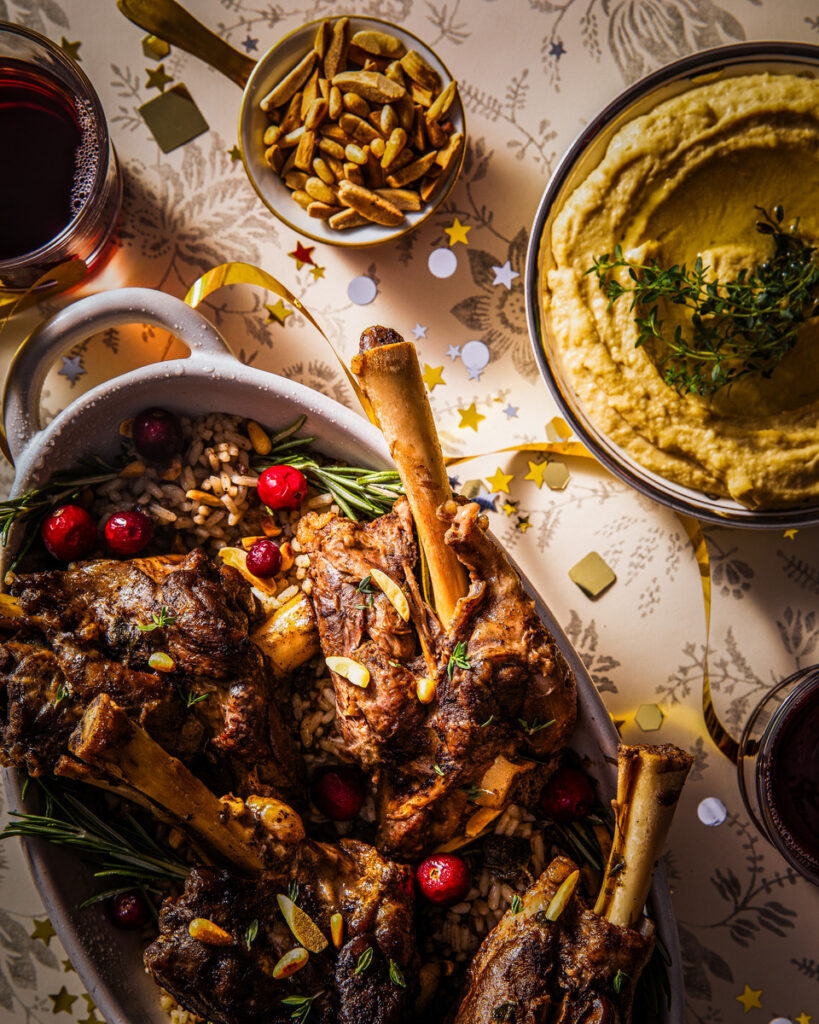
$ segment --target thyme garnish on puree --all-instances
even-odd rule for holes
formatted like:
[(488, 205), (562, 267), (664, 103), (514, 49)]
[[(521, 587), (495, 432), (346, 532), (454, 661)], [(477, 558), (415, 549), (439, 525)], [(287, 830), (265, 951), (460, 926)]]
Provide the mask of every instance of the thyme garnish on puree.
[[(750, 375), (768, 377), (795, 344), (800, 326), (819, 313), (819, 266), (816, 248), (798, 234), (798, 218), (787, 228), (783, 227), (784, 209), (778, 204), (771, 215), (763, 207), (755, 206), (763, 218), (756, 222), (756, 231), (772, 238), (774, 253), (752, 272), (742, 269), (736, 279), (724, 282), (708, 279), (708, 269), (698, 257), (692, 269), (683, 264), (664, 269), (655, 261), (637, 264), (624, 257), (621, 245), (616, 246), (613, 253), (596, 257), (586, 274), (595, 274), (610, 307), (624, 295), (631, 295), (631, 309), (639, 332), (635, 347), (658, 342), (657, 362), (665, 383), (681, 394), (709, 395)], [(679, 324), (669, 336), (659, 315), (662, 300), (691, 310), (689, 336)], [(613, 272), (622, 268), (628, 272), (628, 284), (614, 278)]]

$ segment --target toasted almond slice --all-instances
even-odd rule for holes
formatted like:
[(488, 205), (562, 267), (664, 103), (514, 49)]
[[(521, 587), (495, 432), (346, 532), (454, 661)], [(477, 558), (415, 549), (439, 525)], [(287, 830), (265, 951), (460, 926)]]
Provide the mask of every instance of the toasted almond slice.
[(324, 77), (331, 81), (337, 73), (339, 69), (345, 65), (349, 41), (349, 18), (343, 17), (335, 22), (332, 27), (331, 37), (326, 49), (323, 63)]
[(367, 144), (374, 140), (381, 137), (379, 132), (372, 124), (355, 114), (351, 113), (343, 113), (339, 119), (339, 125), (345, 131), (357, 142), (362, 145)]
[(568, 903), (575, 889), (580, 877), (580, 870), (576, 870), (567, 876), (552, 898), (547, 908), (545, 913), (547, 920), (554, 922), (558, 919)]
[(363, 689), (367, 688), (370, 680), (370, 674), (366, 666), (348, 657), (340, 656), (330, 656), (325, 659), (327, 667), (332, 671), (346, 679), (353, 684)]
[(459, 153), (464, 141), (464, 136), (462, 132), (455, 132), (450, 138), (446, 148), (438, 153), (435, 161), (442, 169), (444, 173), (448, 172)]
[(382, 591), (404, 621), (410, 621), (410, 611), (407, 599), (401, 587), (388, 575), (379, 569), (374, 567), (370, 571), (371, 579)]
[(319, 73), (316, 68), (312, 73), (305, 84), (300, 105), (300, 117), (302, 121), (306, 120), (307, 113), (309, 109), (318, 97), (318, 85)]
[(329, 226), (336, 230), (344, 230), (365, 225), (372, 222), (363, 217), (351, 208), (340, 211), (330, 217), (328, 221)]
[(314, 131), (321, 123), (328, 114), (328, 102), (323, 98), (318, 98), (313, 101), (308, 110), (305, 119), (305, 128), (309, 131)]
[(246, 536), (241, 538), (241, 545), (245, 551), (249, 550), (255, 542), (261, 539), (265, 539), (263, 533), (262, 535), (252, 536)]
[(141, 460), (134, 460), (126, 465), (118, 474), (119, 478), (124, 479), (131, 479), (141, 477), (146, 471), (146, 466)]
[(398, 38), (390, 34), (378, 31), (359, 31), (352, 36), (351, 43), (376, 56), (394, 59), (402, 57), (406, 52), (406, 47)]
[(303, 189), (313, 200), (331, 205), (337, 205), (336, 194), (332, 188), (317, 177), (309, 177)]
[(327, 19), (323, 19), (319, 24), (314, 41), (314, 49), (318, 55), (319, 59), (323, 59), (329, 45), (332, 29), (331, 22)]
[(260, 455), (265, 455), (270, 452), (272, 445), (270, 438), (261, 426), (253, 420), (249, 420), (246, 427), (249, 439), (255, 452)]
[(349, 181), (342, 181), (338, 187), (339, 196), (343, 202), (371, 221), (387, 226), (396, 226), (404, 221), (404, 215), (402, 211), (379, 195), (371, 190), (356, 185)]
[(454, 99), (457, 86), (455, 81), (451, 80), (438, 95), (432, 103), (426, 113), (427, 122), (438, 121), (448, 111)]
[(382, 197), (391, 202), (400, 209), (405, 211), (416, 212), (421, 209), (421, 199), (418, 193), (410, 189), (392, 189), (386, 188), (376, 190)]
[(437, 689), (436, 681), (427, 677), (417, 678), (416, 687), (418, 700), (423, 704), (428, 704), (434, 699)]
[(467, 837), (473, 838), (479, 834), (494, 820), (502, 814), (502, 809), (498, 809), (486, 807), (481, 807), (473, 813), (466, 823), (465, 832)]
[(392, 131), (386, 143), (385, 149), (380, 161), (383, 169), (388, 171), (406, 145), (407, 141), (407, 134), (405, 130), (398, 125)]
[(302, 190), (297, 190), (292, 193), (292, 197), (305, 211), (315, 200), (304, 191)]
[(285, 921), (294, 936), (309, 952), (320, 953), (329, 945), (327, 940), (312, 919), (286, 896), (282, 894), (277, 894), (277, 901)]
[(304, 132), (299, 141), (296, 154), (295, 162), (295, 167), (305, 172), (311, 169), (316, 143), (314, 132), (305, 128)]
[(303, 190), (306, 183), (310, 175), (304, 170), (292, 170), (284, 176), (284, 183), (292, 190)]
[(331, 937), (333, 944), (337, 949), (341, 948), (343, 942), (344, 926), (343, 916), (339, 913), (334, 913), (331, 917), (330, 923)]
[(294, 974), (305, 966), (309, 959), (309, 953), (305, 948), (298, 947), (284, 954), (277, 962), (273, 968), (271, 974), (273, 979), (283, 979), (289, 977)]
[(22, 609), (17, 600), (9, 594), (4, 593), (0, 593), (0, 617), (7, 619), (17, 618), (24, 614)]
[(282, 135), (286, 135), (300, 124), (300, 116), (302, 93), (298, 91), (292, 98), (285, 114), (280, 123)]
[(343, 109), (343, 102), (341, 90), (336, 86), (332, 86), (329, 93), (328, 114), (331, 120), (337, 120), (341, 114)]
[(211, 920), (204, 918), (193, 918), (188, 927), (189, 934), (196, 940), (209, 945), (224, 946), (232, 945), (234, 941), (232, 935)]
[(370, 109), (369, 105), (365, 99), (357, 94), (352, 92), (343, 93), (342, 102), (343, 109), (361, 118), (367, 118), (370, 114)]
[(380, 137), (376, 137), (370, 144), (370, 150), (374, 157), (380, 160), (384, 153), (386, 146), (385, 140)]
[(218, 497), (212, 493), (197, 489), (191, 489), (186, 492), (187, 500), (195, 502), (199, 504), (217, 508), (222, 507), (222, 503)]
[(433, 165), (421, 181), (419, 188), (419, 192), (421, 199), (425, 202), (430, 202), (447, 177), (437, 165)]
[(265, 111), (280, 106), (289, 101), (304, 84), (310, 76), (318, 63), (318, 54), (312, 49), (260, 102), (261, 109)]
[(134, 417), (126, 419), (121, 422), (118, 429), (120, 435), (130, 439), (133, 435), (133, 431)]
[(436, 94), (441, 88), (440, 76), (417, 50), (412, 49), (400, 58), (401, 67), (409, 78), (424, 89)]
[(326, 161), (322, 158), (317, 156), (313, 159), (312, 168), (316, 176), (329, 185), (333, 185), (337, 182), (335, 175)]
[(340, 208), (338, 205), (331, 205), (317, 201), (313, 201), (307, 208), (307, 212), (310, 217), (316, 219), (328, 220), (333, 214), (339, 212)]
[(319, 139), (318, 146), (320, 151), (338, 160), (344, 160), (344, 147), (336, 141), (330, 138), (323, 137)]
[(435, 150), (430, 152), (402, 168), (387, 176), (386, 182), (389, 187), (397, 188), (424, 176), (435, 161), (437, 154)]
[(385, 76), (404, 86), (406, 85), (406, 79), (399, 60), (394, 60), (386, 68), (384, 72)]
[(264, 157), (265, 162), (277, 173), (280, 173), (284, 164), (284, 156), (282, 150), (278, 144), (273, 144), (265, 150)]
[(399, 100), (407, 94), (403, 86), (382, 74), (378, 72), (368, 71), (348, 71), (335, 75), (332, 80), (332, 84), (338, 86), (342, 92), (353, 92), (361, 96), (369, 102), (382, 104)]
[(362, 188), (366, 186), (362, 170), (362, 166), (347, 160), (343, 165), (343, 178)]

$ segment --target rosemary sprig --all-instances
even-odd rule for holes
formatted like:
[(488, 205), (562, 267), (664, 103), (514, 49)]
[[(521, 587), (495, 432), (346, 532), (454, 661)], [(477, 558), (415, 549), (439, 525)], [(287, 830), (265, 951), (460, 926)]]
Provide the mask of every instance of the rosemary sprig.
[(261, 470), (271, 465), (289, 465), (302, 471), (309, 483), (319, 489), (331, 493), (335, 502), (347, 517), (354, 520), (374, 518), (389, 511), (395, 501), (404, 491), (396, 471), (377, 471), (351, 466), (322, 465), (305, 450), (317, 441), (316, 437), (294, 437), (306, 421), (306, 416), (302, 416), (297, 421), (274, 436), (270, 453), (254, 461), (254, 469)]
[(17, 522), (25, 523), (25, 531), (15, 558), (10, 567), (13, 571), (37, 538), (42, 522), (53, 509), (64, 502), (75, 501), (86, 488), (110, 481), (118, 475), (121, 465), (112, 465), (98, 457), (80, 461), (76, 470), (57, 474), (46, 484), (0, 502), (0, 545), (7, 547), (12, 526)]
[(53, 784), (37, 779), (37, 783), (45, 796), (44, 814), (26, 814), (10, 812), (12, 819), (0, 833), (0, 840), (14, 837), (42, 839), (55, 845), (72, 848), (100, 865), (93, 877), (102, 878), (114, 877), (128, 884), (96, 894), (84, 902), (84, 906), (134, 888), (150, 888), (159, 880), (181, 881), (187, 877), (189, 867), (169, 851), (162, 848), (139, 824), (131, 815), (125, 815), (123, 823), (116, 827), (104, 821), (87, 806), (65, 789), (58, 793)]
[[(709, 395), (749, 375), (768, 377), (796, 342), (800, 325), (819, 314), (819, 265), (816, 248), (798, 235), (798, 219), (787, 229), (783, 228), (784, 210), (777, 204), (773, 218), (763, 207), (755, 206), (762, 218), (755, 223), (757, 231), (773, 239), (774, 254), (750, 273), (742, 269), (735, 280), (720, 282), (708, 279), (708, 269), (698, 257), (692, 270), (684, 264), (663, 268), (654, 261), (643, 265), (626, 259), (619, 244), (611, 254), (596, 257), (586, 274), (594, 273), (611, 307), (622, 295), (631, 295), (631, 308), (639, 332), (636, 347), (658, 342), (658, 366), (666, 383), (680, 393)], [(691, 337), (678, 325), (669, 337), (659, 314), (659, 305), (662, 300), (691, 310)], [(629, 284), (614, 279), (611, 272), (622, 268), (628, 271)]]

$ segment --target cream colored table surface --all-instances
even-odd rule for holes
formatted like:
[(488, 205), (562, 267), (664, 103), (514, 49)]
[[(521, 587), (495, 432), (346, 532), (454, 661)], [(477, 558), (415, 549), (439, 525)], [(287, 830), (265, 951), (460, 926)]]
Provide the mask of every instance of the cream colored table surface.
[[(431, 398), (448, 453), (488, 452), (504, 445), (545, 439), (545, 425), (556, 412), (529, 351), (522, 282), (529, 227), (548, 174), (582, 125), (626, 84), (660, 64), (698, 48), (746, 39), (783, 38), (819, 42), (819, 10), (808, 0), (410, 0), (367, 0), (356, 8), (323, 0), (192, 0), (188, 7), (234, 45), (255, 56), (301, 22), (326, 14), (369, 13), (400, 22), (434, 45), (460, 82), (468, 118), (469, 148), (464, 174), (443, 209), (405, 242), (359, 253), (316, 244), (310, 264), (298, 268), (291, 255), (299, 238), (266, 213), (231, 152), (241, 91), (214, 71), (175, 48), (164, 62), (164, 74), (186, 84), (210, 126), (208, 133), (164, 156), (136, 109), (159, 93), (147, 77), (159, 65), (142, 54), (142, 32), (120, 17), (112, 0), (0, 0), (0, 15), (72, 44), (102, 99), (124, 171), (126, 191), (120, 249), (86, 291), (133, 283), (183, 295), (196, 277), (217, 263), (236, 258), (259, 264), (298, 292), (344, 354), (351, 355), (362, 327), (380, 321), (417, 340), (421, 360), (441, 373)], [(503, 455), (458, 467), (460, 482), (482, 478), (495, 505), (491, 525), (545, 596), (582, 655), (626, 741), (676, 741), (697, 756), (665, 857), (680, 928), (690, 1022), (766, 1024), (776, 1018), (819, 1024), (819, 890), (800, 879), (755, 831), (741, 805), (733, 768), (709, 740), (699, 712), (705, 638), (700, 579), (688, 540), (676, 517), (582, 460), (566, 460), (571, 479), (563, 491), (538, 488), (525, 456)], [(796, 668), (819, 660), (819, 530), (801, 530), (794, 536), (707, 527), (715, 586), (710, 660), (718, 707), (735, 731), (766, 689)], [(15, 842), (0, 848), (0, 1022), (98, 1021), (47, 920)], [(350, 403), (353, 399), (330, 353), (299, 315), (268, 323), (264, 306), (275, 298), (241, 287), (218, 292), (206, 309), (245, 361), (299, 380)], [(77, 348), (57, 364), (46, 385), (45, 408), (52, 414), (97, 381), (159, 357), (167, 340), (156, 331), (124, 336), (114, 330)], [(567, 570), (594, 549), (617, 573), (616, 583), (594, 603), (570, 581)], [(4, 366), (18, 338), (59, 302), (9, 324), (0, 337)], [(723, 800), (728, 817), (718, 828), (701, 825), (696, 807), (707, 796)], [(428, 253), (443, 246), (456, 255), (457, 271), (446, 280), (428, 271)], [(645, 734), (634, 721), (642, 704), (658, 704), (664, 716), (660, 730)], [(347, 287), (363, 274), (378, 292), (369, 306), (353, 304)], [(457, 218), (465, 233), (446, 234)]]

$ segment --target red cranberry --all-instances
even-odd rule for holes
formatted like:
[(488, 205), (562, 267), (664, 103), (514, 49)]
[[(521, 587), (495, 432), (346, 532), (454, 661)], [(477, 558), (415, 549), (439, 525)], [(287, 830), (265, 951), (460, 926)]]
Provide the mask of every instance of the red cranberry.
[(247, 569), (255, 576), (261, 579), (273, 577), (279, 572), (282, 564), (282, 558), (279, 546), (273, 541), (267, 538), (263, 538), (254, 542), (247, 553), (246, 560)]
[(71, 561), (79, 559), (89, 554), (96, 544), (96, 525), (87, 511), (80, 506), (69, 504), (57, 508), (47, 515), (41, 526), (41, 536), (47, 549), (52, 556), (62, 561)]
[(143, 896), (136, 892), (115, 894), (110, 900), (108, 905), (110, 917), (116, 926), (126, 929), (136, 929), (142, 927), (149, 919), (149, 909)]
[(585, 773), (572, 767), (562, 766), (554, 773), (544, 787), (540, 797), (540, 808), (549, 817), (558, 822), (566, 822), (579, 819), (587, 815), (595, 804), (595, 793), (591, 782)]
[(104, 530), (106, 542), (111, 552), (118, 555), (127, 556), (135, 555), (148, 545), (154, 535), (154, 526), (150, 517), (142, 511), (136, 510), (128, 510), (112, 514), (107, 521)]
[(133, 421), (133, 442), (139, 454), (152, 461), (162, 461), (170, 458), (182, 450), (183, 442), (182, 426), (177, 416), (166, 410), (159, 408), (152, 408), (142, 412)]
[(299, 507), (307, 492), (307, 482), (302, 472), (292, 466), (284, 465), (269, 466), (262, 472), (258, 482), (258, 495), (263, 504), (272, 509), (295, 509)]
[(334, 821), (349, 821), (356, 817), (364, 802), (365, 796), (365, 787), (362, 775), (355, 767), (345, 765), (322, 767), (313, 779), (312, 788), (313, 801), (322, 813)]
[(442, 906), (447, 906), (458, 902), (466, 896), (471, 887), (471, 876), (468, 866), (460, 856), (453, 854), (437, 854), (424, 859), (416, 868), (416, 875), (421, 892), (426, 899), (435, 904)]

